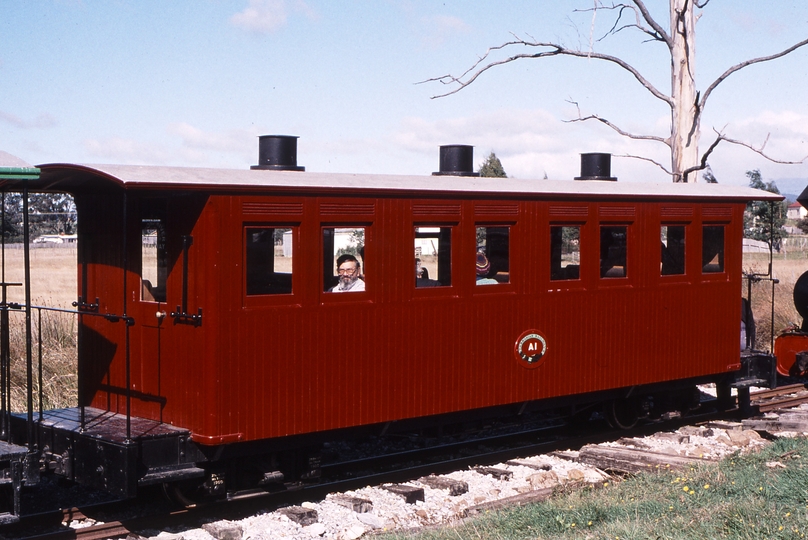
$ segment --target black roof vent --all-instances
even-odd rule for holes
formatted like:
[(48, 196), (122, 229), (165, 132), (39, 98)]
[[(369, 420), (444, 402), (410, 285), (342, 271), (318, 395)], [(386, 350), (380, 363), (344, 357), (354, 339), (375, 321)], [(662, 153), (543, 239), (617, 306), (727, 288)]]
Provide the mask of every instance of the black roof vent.
[(297, 166), (297, 136), (279, 135), (263, 135), (259, 137), (259, 164), (250, 167), (251, 169), (268, 170), (295, 171), (304, 171), (306, 167)]
[(593, 180), (616, 181), (617, 178), (611, 176), (611, 154), (607, 153), (583, 153), (581, 156), (581, 177), (575, 177), (575, 180)]
[(473, 146), (467, 145), (445, 145), (440, 147), (440, 170), (431, 174), (438, 176), (480, 176), (473, 171)]

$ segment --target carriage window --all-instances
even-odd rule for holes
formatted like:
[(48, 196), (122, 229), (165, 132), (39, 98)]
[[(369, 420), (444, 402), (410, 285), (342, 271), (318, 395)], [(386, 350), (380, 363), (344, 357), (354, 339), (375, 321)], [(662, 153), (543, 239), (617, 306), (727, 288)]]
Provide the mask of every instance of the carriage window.
[(246, 227), (245, 231), (246, 277), (246, 295), (292, 294), (293, 258), (293, 228), (285, 227)]
[(702, 265), (704, 273), (719, 273), (724, 272), (724, 226), (707, 225), (703, 227)]
[(415, 226), (415, 281), (416, 287), (430, 287), (451, 286), (451, 227), (427, 226)]
[(660, 237), (661, 243), (661, 275), (680, 275), (685, 273), (685, 226), (681, 225), (662, 225)]
[(627, 226), (601, 226), (600, 231), (600, 276), (603, 278), (621, 278), (627, 276), (626, 260), (627, 250)]
[(478, 226), (476, 230), (477, 251), (476, 256), (476, 284), (481, 285), (507, 283), (510, 281), (509, 266), (509, 237), (510, 227), (492, 227)]
[(167, 259), (165, 225), (165, 219), (161, 216), (156, 216), (152, 211), (152, 216), (142, 218), (141, 223), (141, 300), (152, 302), (166, 302)]
[(360, 292), (365, 290), (365, 276), (367, 269), (364, 251), (365, 245), (365, 227), (346, 227), (342, 228), (323, 228), (324, 292)]
[(580, 226), (551, 226), (550, 230), (551, 238), (551, 252), (550, 257), (551, 267), (550, 272), (551, 280), (576, 280), (580, 278)]

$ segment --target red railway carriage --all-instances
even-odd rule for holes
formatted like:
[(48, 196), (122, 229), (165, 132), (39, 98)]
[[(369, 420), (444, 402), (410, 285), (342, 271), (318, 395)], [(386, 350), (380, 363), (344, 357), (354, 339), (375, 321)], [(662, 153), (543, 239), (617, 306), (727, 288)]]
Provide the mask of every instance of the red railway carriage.
[[(614, 404), (657, 394), (687, 407), (686, 390), (698, 383), (737, 384), (740, 361), (742, 222), (746, 202), (778, 196), (748, 188), (703, 184), (633, 184), (609, 181), (608, 171), (587, 182), (479, 178), (459, 172), (424, 177), (314, 173), (297, 170), (224, 170), (195, 168), (46, 164), (29, 189), (71, 192), (78, 212), (79, 399), (82, 413), (100, 418), (115, 412), (137, 421), (124, 443), (145, 439), (154, 425), (179, 428), (177, 442), (140, 450), (138, 465), (129, 469), (120, 492), (131, 494), (134, 485), (198, 475), (215, 456), (244, 454), (248, 448), (267, 453), (309, 442), (305, 437), (342, 429), (526, 404), (560, 403), (577, 406), (604, 401)], [(159, 453), (158, 465), (142, 462)]]

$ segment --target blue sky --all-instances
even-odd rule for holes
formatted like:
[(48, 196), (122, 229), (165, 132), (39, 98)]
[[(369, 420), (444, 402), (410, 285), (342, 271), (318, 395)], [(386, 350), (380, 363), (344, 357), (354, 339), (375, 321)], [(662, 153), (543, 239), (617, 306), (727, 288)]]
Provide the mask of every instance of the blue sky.
[[(667, 148), (657, 143), (630, 141), (595, 123), (564, 123), (578, 114), (568, 100), (578, 102), (584, 114), (596, 113), (633, 132), (666, 135), (670, 111), (619, 68), (601, 62), (571, 58), (524, 60), (494, 69), (460, 93), (440, 99), (430, 97), (445, 90), (439, 83), (415, 84), (429, 78), (464, 70), (489, 48), (516, 35), (588, 48), (591, 35), (599, 39), (611, 21), (609, 12), (574, 12), (593, 7), (593, 0), (495, 1), (347, 0), (0, 0), (0, 148), (33, 164), (56, 162), (145, 164), (245, 168), (257, 163), (258, 134), (299, 135), (298, 160), (308, 171), (425, 174), (437, 170), (439, 144), (472, 144), (477, 163), (494, 150), (508, 173), (518, 178), (570, 179), (578, 174), (580, 152), (639, 153), (669, 164)], [(808, 50), (807, 46), (782, 59), (745, 68), (722, 83), (708, 101), (702, 126), (702, 148), (709, 146), (714, 128), (754, 145), (785, 161), (808, 157)], [(808, 36), (808, 3), (803, 0), (711, 0), (697, 26), (697, 81), (702, 90), (729, 66), (746, 59), (776, 53)], [(745, 184), (745, 170), (760, 168), (765, 179), (808, 178), (808, 165), (774, 165), (747, 149), (722, 143), (709, 161), (720, 183)], [(661, 44), (643, 43), (640, 35), (626, 32), (594, 43), (595, 50), (624, 57), (666, 93), (669, 88), (669, 60)], [(669, 177), (648, 162), (614, 158), (612, 173), (624, 181), (668, 181)], [(645, 0), (661, 23), (667, 19), (667, 1)]]

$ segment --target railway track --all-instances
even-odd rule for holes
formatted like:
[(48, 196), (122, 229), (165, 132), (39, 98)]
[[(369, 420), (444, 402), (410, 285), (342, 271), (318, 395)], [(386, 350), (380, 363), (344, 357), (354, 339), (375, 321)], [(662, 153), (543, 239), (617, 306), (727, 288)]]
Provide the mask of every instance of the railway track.
[[(474, 441), (456, 441), (428, 448), (402, 451), (364, 459), (356, 459), (323, 466), (324, 483), (302, 487), (297, 491), (271, 494), (264, 492), (242, 492), (228, 500), (203, 507), (180, 510), (164, 510), (140, 517), (110, 520), (76, 528), (67, 527), (73, 521), (97, 522), (99, 514), (114, 515), (113, 507), (105, 505), (102, 511), (71, 509), (48, 517), (51, 522), (59, 520), (60, 525), (52, 530), (33, 535), (22, 533), (26, 529), (25, 519), (31, 519), (42, 522), (44, 517), (25, 518), (18, 528), (20, 536), (4, 534), (4, 538), (20, 538), (44, 540), (73, 539), (89, 540), (121, 537), (147, 530), (164, 530), (170, 526), (197, 527), (212, 519), (236, 520), (261, 512), (313, 500), (322, 500), (330, 493), (348, 491), (371, 485), (397, 484), (419, 478), (503, 463), (522, 464), (521, 458), (542, 454), (577, 460), (582, 463), (589, 459), (601, 460), (609, 459), (611, 473), (625, 474), (657, 467), (663, 461), (676, 465), (677, 460), (642, 446), (641, 438), (661, 430), (668, 432), (690, 425), (711, 426), (728, 419), (737, 419), (737, 411), (689, 416), (640, 426), (631, 430), (617, 432), (605, 429), (587, 429), (588, 433), (565, 437), (559, 426), (542, 427), (522, 432), (479, 438)], [(800, 384), (752, 393), (752, 404), (763, 412), (792, 407), (794, 403), (808, 402), (808, 392), (805, 385)], [(482, 504), (481, 509), (502, 504), (518, 504), (548, 497), (552, 491), (544, 489), (521, 495), (513, 500), (493, 501)], [(625, 448), (596, 452), (591, 451), (603, 442), (619, 440)], [(681, 463), (705, 461), (699, 458), (680, 458)], [(570, 448), (584, 448), (583, 455), (566, 452)], [(465, 511), (466, 516), (477, 511), (473, 508)]]
[(804, 384), (791, 384), (774, 389), (757, 391), (751, 394), (752, 405), (754, 409), (761, 413), (785, 409), (798, 406), (804, 403), (808, 403), (808, 385)]

